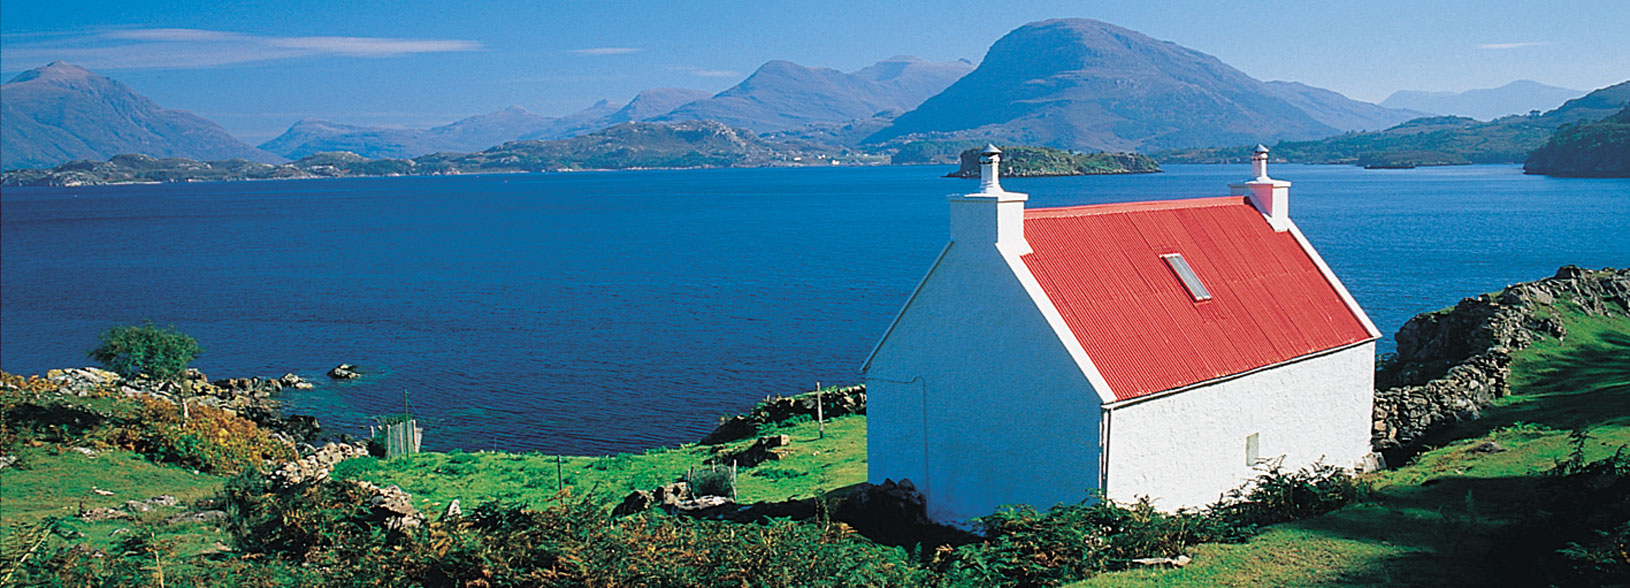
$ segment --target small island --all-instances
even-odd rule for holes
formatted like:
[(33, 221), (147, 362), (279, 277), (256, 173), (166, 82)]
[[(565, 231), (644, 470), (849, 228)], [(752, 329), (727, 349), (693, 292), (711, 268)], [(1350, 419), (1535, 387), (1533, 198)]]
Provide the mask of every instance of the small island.
[[(1001, 177), (1032, 177), (1147, 173), (1161, 172), (1158, 162), (1149, 156), (1135, 153), (1080, 153), (1044, 147), (1024, 146), (1002, 146), (1002, 156)], [(959, 169), (945, 177), (979, 178), (978, 149), (968, 149), (961, 152)]]

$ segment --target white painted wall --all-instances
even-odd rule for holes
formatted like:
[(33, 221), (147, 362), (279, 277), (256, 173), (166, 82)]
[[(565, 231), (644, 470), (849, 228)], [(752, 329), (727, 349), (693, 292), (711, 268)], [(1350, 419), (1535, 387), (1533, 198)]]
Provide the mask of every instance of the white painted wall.
[(868, 477), (873, 483), (908, 478), (926, 495), (930, 516), (945, 523), (993, 513), (1001, 505), (1023, 503), (1042, 507), (1082, 501), (1098, 483), (1098, 396), (1023, 285), (1013, 265), (1023, 268), (1011, 246), (1006, 252), (990, 243), (959, 241), (950, 245), (877, 349), (864, 372), (868, 391)]
[(1108, 409), (1107, 496), (1117, 501), (1130, 501), (1147, 494), (1163, 509), (1206, 505), (1261, 472), (1246, 465), (1246, 438), (1256, 432), (1262, 458), (1284, 458), (1283, 464), (1289, 471), (1318, 461), (1351, 468), (1370, 451), (1375, 345), (1371, 342), (1194, 389)]

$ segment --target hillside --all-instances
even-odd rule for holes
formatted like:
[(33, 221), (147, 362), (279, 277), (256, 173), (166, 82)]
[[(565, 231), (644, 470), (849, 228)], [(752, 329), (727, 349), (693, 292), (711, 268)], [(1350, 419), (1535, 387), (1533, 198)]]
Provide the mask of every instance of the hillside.
[(1305, 86), (1263, 83), (1207, 54), (1095, 20), (1060, 19), (1027, 24), (1005, 35), (993, 44), (978, 68), (866, 140), (874, 144), (909, 137), (932, 139), (975, 139), (1083, 150), (1129, 151), (1324, 137), (1354, 128), (1383, 128), (1412, 117), (1414, 113), (1385, 109)]
[[(211, 381), (197, 374), (188, 388), (91, 370), (54, 371), (46, 377), (0, 376), (0, 576), (24, 585), (481, 585), (495, 587), (548, 585), (1037, 586), (1088, 580), (1075, 586), (1355, 585), (1362, 586), (1614, 585), (1630, 572), (1630, 365), (1621, 359), (1630, 353), (1630, 273), (1562, 268), (1555, 277), (1467, 300), (1455, 308), (1419, 315), (1417, 335), (1486, 329), (1485, 312), (1528, 315), (1496, 339), (1440, 341), (1507, 355), (1510, 393), (1432, 433), (1421, 454), (1391, 470), (1353, 478), (1304, 472), (1264, 475), (1251, 492), (1217, 510), (1165, 514), (1137, 504), (1059, 505), (1046, 514), (1016, 508), (978, 521), (984, 537), (921, 524), (921, 507), (906, 484), (864, 484), (866, 417), (859, 387), (766, 400), (747, 415), (727, 419), (708, 442), (602, 457), (452, 451), (384, 459), (350, 443), (307, 447), (296, 461), (288, 428), (219, 409), (263, 402), (264, 385), (290, 378)], [(734, 501), (722, 495), (696, 498), (681, 478), (701, 488), (725, 483), (703, 473), (719, 462), (738, 462)], [(1459, 356), (1423, 337), (1411, 360)], [(279, 465), (272, 474), (236, 471), (265, 459)], [(824, 429), (809, 418), (816, 401), (828, 411)], [(190, 418), (176, 403), (192, 393)]]
[(625, 123), (597, 132), (555, 141), (515, 141), (468, 155), (436, 154), (415, 159), (416, 163), (437, 173), (505, 170), (534, 171), (597, 169), (718, 167), (747, 167), (773, 165), (798, 165), (804, 156), (812, 161), (822, 156), (820, 152), (782, 143), (771, 143), (752, 133), (711, 121)]
[[(1542, 114), (1506, 117), (1490, 122), (1451, 116), (1417, 118), (1379, 132), (1347, 133), (1315, 141), (1284, 141), (1273, 146), (1273, 157), (1277, 160), (1302, 163), (1351, 163), (1376, 167), (1523, 162), (1530, 152), (1544, 145), (1559, 127), (1580, 122), (1600, 120), (1621, 110), (1630, 100), (1630, 82), (1623, 82), (1568, 101), (1555, 109)], [(1248, 161), (1251, 145), (1240, 145), (1235, 147), (1174, 150), (1155, 153), (1156, 158), (1169, 163), (1235, 163)]]
[(275, 165), (233, 160), (203, 162), (178, 158), (159, 159), (143, 155), (118, 155), (105, 162), (77, 161), (50, 168), (6, 171), (0, 178), (0, 186), (73, 186), (144, 182), (226, 181), (342, 177), (537, 172), (602, 169), (729, 167), (755, 167), (785, 165), (829, 165), (831, 156), (841, 154), (852, 163), (857, 157), (802, 143), (765, 140), (751, 133), (708, 121), (668, 123), (625, 123), (594, 133), (556, 141), (515, 141), (475, 153), (435, 153), (412, 159), (368, 158), (348, 151), (316, 152), (286, 164)]
[(808, 67), (780, 60), (765, 63), (744, 81), (710, 98), (690, 102), (653, 121), (712, 120), (758, 132), (790, 130), (813, 123), (845, 123), (859, 119), (867, 119), (884, 112), (909, 110), (950, 85), (974, 67), (963, 61), (936, 63), (909, 56), (896, 56), (849, 74), (829, 68)]
[(280, 162), (282, 158), (246, 145), (214, 123), (186, 111), (167, 109), (119, 82), (59, 60), (17, 76), (0, 86), (0, 168), (10, 169), (51, 166), (74, 160), (103, 159), (123, 153), (143, 153), (158, 157), (179, 157), (197, 159), (225, 159), (238, 158), (259, 162)]
[(1558, 130), (1545, 145), (1530, 153), (1524, 165), (1525, 173), (1565, 177), (1630, 177), (1630, 106), (1618, 113), (1599, 121), (1565, 126)]
[[(1155, 173), (1161, 172), (1157, 162), (1147, 156), (1133, 153), (1109, 153), (1105, 152), (1087, 153), (1072, 152), (1043, 147), (1019, 146), (1002, 146), (1000, 177), (1029, 177)], [(959, 160), (959, 169), (945, 177), (970, 178), (980, 178), (979, 154), (982, 148), (969, 148), (960, 153)]]
[(1485, 121), (1512, 115), (1524, 115), (1536, 110), (1545, 111), (1554, 109), (1567, 100), (1581, 96), (1586, 92), (1542, 84), (1531, 80), (1517, 80), (1496, 88), (1473, 89), (1461, 92), (1396, 91), (1379, 104), (1384, 107), (1414, 110), (1426, 113), (1469, 117)]

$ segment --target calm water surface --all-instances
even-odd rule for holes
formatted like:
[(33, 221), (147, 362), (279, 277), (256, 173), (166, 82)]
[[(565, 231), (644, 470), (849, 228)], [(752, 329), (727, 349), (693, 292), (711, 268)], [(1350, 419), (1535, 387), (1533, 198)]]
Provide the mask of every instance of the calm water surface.
[[(798, 392), (815, 384), (857, 382), (856, 369), (946, 240), (946, 194), (974, 189), (974, 181), (937, 178), (946, 167), (658, 171), (270, 182), (5, 190), (0, 198), (0, 369), (19, 374), (87, 363), (84, 354), (105, 326), (151, 319), (196, 336), (206, 349), (195, 365), (213, 377), (297, 373), (320, 382), (318, 390), (284, 395), (290, 410), (315, 414), (333, 431), (364, 432), (372, 416), (400, 410), (403, 392), (429, 425), (427, 446), (585, 453), (630, 450), (697, 439), (723, 414), (741, 411), (766, 395)], [(1412, 314), (1453, 304), (1462, 297), (1553, 274), (1559, 265), (1630, 266), (1630, 181), (1523, 177), (1514, 165), (1371, 171), (1352, 167), (1283, 165), (1273, 175), (1292, 181), (1290, 214), (1384, 332), (1391, 333)], [(1246, 174), (1246, 166), (1170, 166), (1165, 174), (1004, 180), (1007, 189), (1031, 193), (1031, 207), (1218, 195)], [(321, 373), (338, 362), (357, 363), (369, 372), (361, 382), (330, 383)]]

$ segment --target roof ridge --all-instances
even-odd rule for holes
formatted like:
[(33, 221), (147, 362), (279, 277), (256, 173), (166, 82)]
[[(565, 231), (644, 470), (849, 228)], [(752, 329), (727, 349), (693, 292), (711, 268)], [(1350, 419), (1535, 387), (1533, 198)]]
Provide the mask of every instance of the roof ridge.
[(1166, 200), (1113, 203), (1025, 209), (1025, 218), (1060, 218), (1131, 212), (1204, 208), (1247, 204), (1245, 196), (1224, 196), (1220, 197), (1189, 198)]

